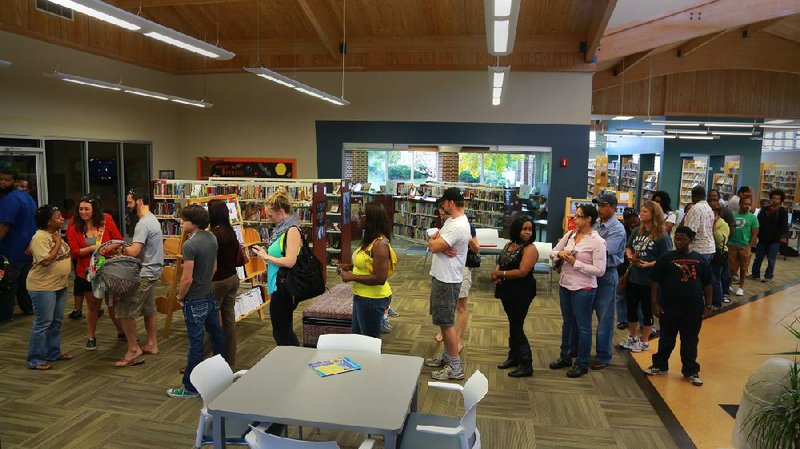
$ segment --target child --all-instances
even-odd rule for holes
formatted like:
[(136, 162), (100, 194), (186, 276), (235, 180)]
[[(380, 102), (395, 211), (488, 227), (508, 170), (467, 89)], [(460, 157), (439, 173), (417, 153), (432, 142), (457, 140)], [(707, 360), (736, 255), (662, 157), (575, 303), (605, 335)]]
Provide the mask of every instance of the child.
[[(706, 317), (712, 305), (712, 273), (710, 265), (697, 252), (689, 251), (689, 246), (696, 233), (686, 226), (679, 226), (676, 231), (674, 240), (675, 250), (668, 252), (657, 261), (652, 276), (651, 298), (654, 314), (660, 316), (661, 336), (657, 353), (652, 356), (652, 365), (643, 371), (648, 375), (667, 375), (669, 358), (676, 344), (676, 337), (680, 332), (681, 348), (682, 374), (696, 387), (704, 384), (699, 375), (700, 367), (696, 360), (702, 318)], [(661, 290), (661, 304), (657, 301)]]

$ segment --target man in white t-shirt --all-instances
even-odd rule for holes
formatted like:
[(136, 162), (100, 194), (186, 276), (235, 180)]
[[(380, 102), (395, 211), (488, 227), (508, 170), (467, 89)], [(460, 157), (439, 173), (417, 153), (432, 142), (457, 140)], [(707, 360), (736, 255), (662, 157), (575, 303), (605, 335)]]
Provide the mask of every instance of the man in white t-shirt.
[(462, 280), (462, 271), (465, 265), (470, 235), (469, 221), (464, 213), (464, 198), (458, 188), (448, 188), (439, 200), (440, 207), (452, 217), (445, 221), (438, 233), (429, 239), (428, 248), (432, 254), (430, 308), (434, 325), (440, 326), (445, 348), (443, 353), (424, 361), (427, 366), (444, 368), (431, 374), (433, 378), (439, 380), (458, 380), (464, 378), (464, 371), (460, 361), (458, 350), (459, 339), (455, 327), (455, 311)]
[(716, 250), (715, 242), (713, 237), (714, 223), (715, 219), (713, 210), (706, 201), (706, 189), (702, 186), (695, 186), (691, 191), (693, 206), (686, 215), (683, 224), (693, 230), (696, 234), (695, 238), (690, 245), (690, 250), (699, 253), (709, 264)]

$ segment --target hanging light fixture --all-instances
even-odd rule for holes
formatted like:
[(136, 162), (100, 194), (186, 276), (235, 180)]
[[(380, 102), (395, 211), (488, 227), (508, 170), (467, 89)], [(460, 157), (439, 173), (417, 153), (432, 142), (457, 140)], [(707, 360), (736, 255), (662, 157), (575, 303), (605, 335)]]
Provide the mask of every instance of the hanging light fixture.
[(487, 43), (490, 55), (501, 56), (510, 54), (513, 50), (520, 5), (520, 0), (484, 0), (485, 23)]
[(127, 30), (137, 32), (146, 36), (191, 52), (219, 60), (229, 60), (235, 57), (234, 53), (179, 32), (99, 0), (47, 0), (50, 2), (89, 16), (96, 19), (118, 26)]
[(499, 106), (502, 101), (504, 89), (508, 81), (511, 67), (509, 66), (501, 67), (496, 66), (492, 67), (489, 67), (489, 71), (491, 80), (492, 98), (492, 106)]

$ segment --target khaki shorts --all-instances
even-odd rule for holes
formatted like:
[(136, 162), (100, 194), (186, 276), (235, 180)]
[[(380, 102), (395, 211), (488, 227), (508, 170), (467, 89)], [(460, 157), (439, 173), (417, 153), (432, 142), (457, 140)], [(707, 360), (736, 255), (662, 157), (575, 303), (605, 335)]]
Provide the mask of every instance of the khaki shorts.
[(744, 247), (728, 246), (729, 256), (729, 266), (732, 273), (739, 273), (741, 267), (747, 270), (751, 254), (751, 249), (748, 247)]
[(141, 314), (147, 317), (154, 315), (156, 311), (155, 303), (156, 287), (160, 281), (160, 277), (142, 277), (136, 292), (132, 296), (117, 300), (115, 312), (118, 318), (124, 318), (135, 319)]
[(460, 289), (458, 299), (467, 298), (472, 286), (472, 269), (470, 268), (464, 267), (462, 271), (462, 281)]
[(430, 304), (430, 312), (432, 319), (434, 325), (445, 326), (453, 326), (455, 321), (455, 310), (461, 283), (444, 283), (432, 277), (431, 285)]

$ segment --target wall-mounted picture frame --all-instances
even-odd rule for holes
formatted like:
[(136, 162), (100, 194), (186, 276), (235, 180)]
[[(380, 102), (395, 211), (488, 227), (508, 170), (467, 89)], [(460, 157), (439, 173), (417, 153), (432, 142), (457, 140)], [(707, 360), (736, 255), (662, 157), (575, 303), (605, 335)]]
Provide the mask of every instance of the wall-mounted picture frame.
[(197, 179), (204, 180), (210, 176), (219, 177), (264, 178), (278, 178), (291, 179), (297, 177), (297, 161), (293, 158), (274, 159), (264, 158), (225, 158), (197, 157)]
[(159, 170), (159, 179), (175, 179), (175, 171), (173, 170)]

